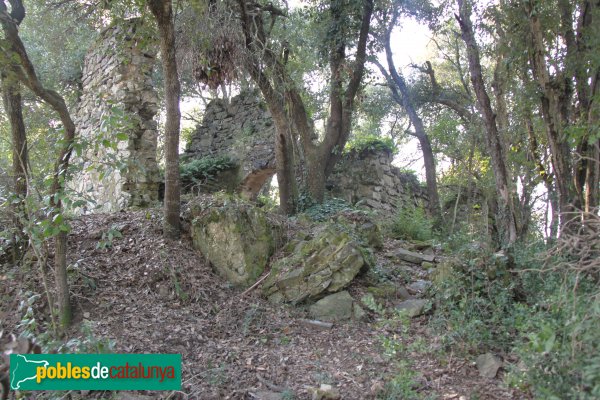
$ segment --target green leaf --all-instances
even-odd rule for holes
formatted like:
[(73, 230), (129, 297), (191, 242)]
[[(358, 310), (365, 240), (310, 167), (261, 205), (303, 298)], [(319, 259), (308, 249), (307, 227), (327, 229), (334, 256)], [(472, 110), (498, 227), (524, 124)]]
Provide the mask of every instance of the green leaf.
[(52, 218), (52, 222), (57, 225), (62, 223), (64, 219), (63, 215), (61, 214), (57, 214)]

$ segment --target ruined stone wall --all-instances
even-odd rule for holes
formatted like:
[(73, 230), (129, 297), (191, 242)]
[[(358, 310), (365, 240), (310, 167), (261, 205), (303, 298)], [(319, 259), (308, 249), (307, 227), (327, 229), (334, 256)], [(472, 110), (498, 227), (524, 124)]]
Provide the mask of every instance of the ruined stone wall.
[[(151, 74), (155, 63), (157, 43), (150, 43), (140, 35), (141, 20), (133, 19), (127, 22), (105, 29), (86, 55), (83, 71), (83, 91), (74, 119), (78, 136), (83, 141), (85, 150), (78, 164), (83, 164), (83, 170), (73, 178), (73, 188), (84, 193), (96, 200), (102, 211), (115, 211), (131, 206), (147, 206), (158, 200), (158, 190), (160, 179), (156, 157), (158, 131), (155, 116), (158, 110), (158, 98), (152, 84)], [(116, 148), (111, 145), (116, 143)]]
[(334, 197), (343, 199), (352, 204), (358, 203), (373, 209), (393, 213), (398, 206), (411, 204), (417, 206), (427, 204), (426, 191), (422, 188), (414, 174), (403, 172), (398, 168), (392, 165), (393, 156), (389, 151), (383, 150), (376, 151), (370, 150), (348, 154), (341, 159), (328, 179), (327, 187), (330, 195)]
[[(233, 186), (243, 185), (245, 191), (249, 193), (248, 197), (253, 197), (263, 185), (275, 172), (274, 139), (275, 128), (265, 103), (261, 101), (258, 92), (248, 91), (233, 98), (229, 103), (220, 99), (210, 102), (206, 109), (202, 124), (197, 127), (186, 150), (186, 156), (195, 158), (223, 156), (228, 156), (238, 167), (233, 176)], [(226, 186), (230, 187), (232, 183), (227, 181)]]
[[(251, 189), (252, 193), (257, 193), (264, 182), (275, 173), (274, 132), (274, 125), (264, 103), (260, 99), (257, 92), (243, 94), (234, 98), (229, 105), (221, 100), (212, 101), (207, 108), (202, 124), (197, 127), (186, 152), (189, 157), (202, 157), (228, 155), (240, 166), (236, 176), (236, 186), (242, 186), (241, 192), (247, 189), (243, 187), (256, 178), (255, 185)], [(386, 212), (393, 212), (399, 204), (410, 202), (416, 205), (426, 201), (425, 193), (414, 175), (405, 173), (392, 165), (393, 155), (386, 151), (366, 151), (346, 155), (339, 163), (326, 184), (330, 196), (344, 199), (352, 204), (360, 203), (368, 207)], [(232, 186), (229, 181), (223, 188)]]

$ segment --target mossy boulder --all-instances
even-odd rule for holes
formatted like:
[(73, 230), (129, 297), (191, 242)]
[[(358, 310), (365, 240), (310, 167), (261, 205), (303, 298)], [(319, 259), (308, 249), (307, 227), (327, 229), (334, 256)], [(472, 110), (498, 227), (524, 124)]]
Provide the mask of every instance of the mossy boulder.
[(285, 249), (286, 255), (273, 264), (270, 275), (263, 285), (263, 294), (271, 301), (277, 303), (285, 302), (294, 304), (306, 301), (314, 301), (328, 294), (334, 293), (346, 287), (362, 269), (368, 266), (367, 257), (367, 251), (363, 248), (346, 233), (333, 225), (324, 225), (321, 231), (313, 236), (301, 234), (287, 245)]
[(309, 315), (313, 318), (323, 321), (332, 321), (330, 322), (353, 319), (361, 320), (366, 315), (358, 303), (355, 302), (350, 294), (346, 290), (327, 296), (318, 301), (309, 308)]
[(266, 214), (260, 209), (248, 203), (232, 201), (228, 203), (215, 205), (211, 204), (195, 208), (191, 229), (194, 247), (200, 251), (218, 274), (236, 286), (245, 287), (253, 284), (264, 271), (270, 257), (274, 253), (277, 243), (281, 240), (282, 232), (281, 226), (269, 220)]

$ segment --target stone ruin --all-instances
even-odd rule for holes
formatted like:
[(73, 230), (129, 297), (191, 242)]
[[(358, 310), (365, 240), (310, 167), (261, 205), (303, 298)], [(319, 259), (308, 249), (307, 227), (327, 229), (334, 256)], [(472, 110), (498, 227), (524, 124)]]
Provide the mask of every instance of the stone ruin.
[[(247, 198), (254, 198), (275, 173), (274, 133), (275, 127), (265, 104), (256, 91), (246, 91), (235, 97), (228, 103), (223, 100), (215, 100), (208, 104), (203, 121), (198, 125), (186, 150), (186, 159), (196, 158), (226, 156), (230, 158), (236, 165), (224, 180), (219, 176), (220, 185), (207, 187), (207, 191), (218, 189), (231, 190), (236, 189)], [(403, 172), (392, 164), (393, 156), (389, 151), (365, 151), (349, 153), (342, 158), (329, 178), (326, 186), (329, 196), (343, 199), (353, 205), (358, 203), (370, 208), (387, 212), (393, 212), (399, 204), (412, 203), (416, 205), (426, 202), (426, 194), (413, 174)]]
[[(110, 27), (101, 32), (98, 39), (88, 52), (84, 62), (82, 81), (82, 94), (74, 116), (78, 138), (86, 142), (82, 156), (82, 171), (75, 176), (72, 184), (74, 189), (95, 199), (101, 211), (114, 211), (129, 207), (141, 207), (150, 205), (158, 201), (159, 186), (161, 179), (156, 158), (158, 127), (155, 117), (159, 109), (157, 94), (153, 87), (152, 77), (157, 47), (156, 43), (150, 43), (137, 32), (143, 27), (140, 19), (133, 19), (125, 23)], [(125, 133), (126, 139), (115, 143), (119, 133)]]
[(244, 92), (229, 102), (219, 99), (211, 101), (206, 108), (202, 124), (198, 125), (186, 150), (186, 158), (196, 158), (226, 156), (236, 165), (230, 173), (219, 176), (220, 183), (218, 187), (231, 191), (238, 190), (245, 198), (254, 198), (275, 173), (274, 137), (275, 127), (265, 104), (261, 101), (257, 92)]
[[(160, 176), (156, 157), (158, 132), (155, 117), (159, 109), (157, 94), (153, 87), (152, 72), (155, 65), (157, 43), (150, 43), (138, 33), (143, 27), (140, 19), (131, 19), (128, 23), (112, 26), (103, 31), (84, 59), (82, 95), (74, 117), (80, 139), (89, 142), (79, 164), (84, 166), (72, 181), (72, 188), (96, 200), (100, 211), (115, 211), (130, 207), (142, 207), (151, 205), (159, 200)], [(226, 156), (235, 167), (221, 173), (215, 182), (200, 188), (204, 193), (224, 189), (230, 192), (236, 191), (246, 198), (253, 199), (266, 187), (275, 173), (274, 135), (275, 127), (267, 108), (257, 91), (245, 91), (228, 101), (214, 100), (208, 104), (202, 123), (197, 126), (182, 160)], [(392, 165), (393, 155), (386, 151), (363, 151), (345, 155), (327, 181), (327, 189), (330, 196), (343, 199), (354, 205), (358, 203), (376, 210), (393, 212), (399, 204), (410, 202), (416, 205), (426, 201), (425, 193), (413, 175), (404, 173)], [(126, 139), (113, 144), (117, 136)]]

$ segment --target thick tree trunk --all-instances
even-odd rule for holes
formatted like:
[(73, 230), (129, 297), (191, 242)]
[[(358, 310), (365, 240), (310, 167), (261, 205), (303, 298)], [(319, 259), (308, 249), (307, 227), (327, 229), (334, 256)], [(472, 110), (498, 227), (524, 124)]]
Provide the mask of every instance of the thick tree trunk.
[(478, 46), (476, 42), (470, 18), (470, 5), (461, 0), (456, 0), (461, 14), (456, 16), (461, 28), (462, 36), (467, 48), (471, 81), (474, 88), (480, 110), (483, 114), (486, 131), (487, 144), (490, 155), (498, 197), (498, 222), (500, 230), (499, 235), (501, 244), (510, 246), (517, 240), (516, 211), (514, 206), (512, 193), (510, 189), (510, 180), (503, 146), (496, 122), (496, 115), (492, 109), (490, 99), (484, 84)]
[[(365, 0), (364, 4), (360, 31), (356, 47), (356, 56), (350, 72), (346, 60), (344, 36), (342, 31), (331, 46), (330, 63), (331, 74), (330, 107), (330, 114), (324, 138), (321, 143), (315, 145), (312, 125), (300, 95), (286, 70), (284, 58), (276, 55), (270, 47), (268, 35), (263, 25), (263, 12), (273, 12), (273, 8), (259, 7), (257, 3), (246, 0), (237, 0), (247, 50), (245, 68), (259, 86), (267, 101), (268, 106), (273, 116), (280, 113), (287, 126), (283, 129), (278, 129), (278, 136), (276, 142), (284, 145), (277, 145), (280, 155), (276, 162), (293, 162), (293, 141), (298, 135), (306, 161), (307, 189), (314, 200), (322, 201), (324, 197), (326, 179), (338, 160), (349, 135), (354, 103), (363, 76), (366, 59), (366, 48), (373, 8), (373, 0)], [(282, 205), (289, 204), (293, 209), (295, 205), (293, 198), (295, 180), (294, 165), (277, 165), (278, 181), (281, 174), (280, 201)], [(343, 3), (338, 1), (333, 1), (330, 8), (331, 19), (340, 23), (333, 24), (334, 29), (343, 29)], [(347, 79), (346, 89), (342, 90), (343, 84)], [(285, 192), (290, 195), (287, 201)]]
[(175, 34), (171, 0), (149, 0), (148, 5), (158, 24), (160, 41), (161, 56), (163, 69), (166, 109), (166, 117), (164, 138), (165, 144), (165, 183), (164, 206), (164, 225), (163, 232), (166, 238), (177, 239), (180, 235), (180, 191), (179, 158), (180, 114), (179, 102), (181, 91), (177, 67), (176, 57)]
[(28, 154), (28, 147), (26, 134), (22, 111), (22, 103), (20, 87), (20, 83), (13, 78), (2, 75), (2, 87), (4, 108), (8, 116), (11, 129), (12, 145), (12, 162), (13, 170), (14, 192), (17, 197), (17, 201), (13, 203), (11, 207), (14, 214), (12, 218), (15, 227), (15, 231), (12, 235), (13, 240), (12, 253), (13, 263), (17, 263), (20, 259), (25, 247), (26, 239), (21, 232), (23, 231), (24, 205), (28, 190), (28, 167), (29, 163)]
[(280, 110), (272, 114), (276, 127), (275, 147), (276, 169), (279, 190), (280, 208), (281, 213), (288, 215), (294, 214), (297, 210), (297, 189), (295, 179), (294, 167), (295, 165), (292, 139), (289, 130), (289, 122), (278, 105), (273, 105), (272, 110)]
[(323, 202), (325, 191), (325, 184), (327, 177), (325, 174), (324, 157), (316, 154), (310, 154), (307, 158), (307, 165), (306, 188), (312, 199), (317, 202)]
[(23, 200), (27, 194), (28, 165), (29, 164), (27, 139), (22, 111), (22, 101), (21, 96), (20, 83), (12, 78), (8, 78), (3, 76), (2, 81), (3, 101), (5, 110), (9, 118), (12, 140), (12, 158), (14, 185), (15, 194)]
[[(245, 69), (256, 83), (264, 97), (276, 127), (274, 141), (275, 147), (276, 169), (279, 190), (280, 210), (283, 214), (294, 214), (297, 210), (297, 201), (298, 197), (296, 181), (292, 130), (295, 126), (290, 116), (293, 112), (284, 108), (286, 95), (295, 93), (291, 83), (286, 81), (284, 66), (268, 47), (265, 47), (266, 37), (264, 30), (262, 17), (254, 8), (255, 4), (251, 4), (244, 0), (238, 0), (241, 15), (242, 27), (246, 40), (246, 47), (249, 52), (245, 65)], [(263, 59), (258, 58), (258, 54), (262, 55)]]
[[(335, 1), (330, 5), (330, 16), (333, 22), (333, 29), (340, 29), (332, 43), (330, 51), (330, 67), (331, 75), (329, 101), (329, 115), (324, 140), (317, 145), (312, 145), (312, 138), (306, 138), (302, 141), (305, 155), (309, 161), (307, 165), (307, 190), (313, 199), (318, 202), (322, 202), (324, 198), (326, 179), (330, 175), (341, 156), (350, 134), (356, 96), (359, 90), (365, 68), (367, 44), (373, 8), (373, 0), (364, 0), (361, 18), (361, 26), (356, 46), (356, 54), (352, 69), (348, 72), (346, 46), (341, 29), (344, 20), (342, 11), (343, 3)], [(344, 77), (349, 74), (348, 84), (344, 85)], [(301, 135), (306, 130), (299, 129)], [(321, 162), (310, 162), (310, 160), (318, 160)]]
[(531, 46), (530, 57), (534, 76), (541, 90), (540, 106), (546, 127), (557, 191), (558, 193), (561, 218), (561, 228), (568, 228), (564, 225), (572, 218), (571, 214), (582, 205), (574, 184), (574, 178), (571, 166), (571, 151), (562, 128), (558, 95), (552, 87), (546, 63), (542, 32), (538, 17), (533, 10), (528, 9)]

